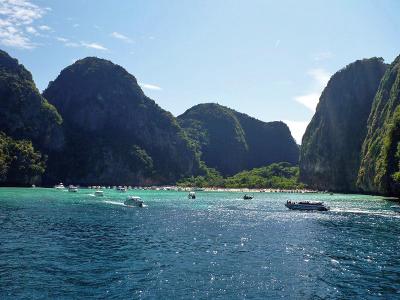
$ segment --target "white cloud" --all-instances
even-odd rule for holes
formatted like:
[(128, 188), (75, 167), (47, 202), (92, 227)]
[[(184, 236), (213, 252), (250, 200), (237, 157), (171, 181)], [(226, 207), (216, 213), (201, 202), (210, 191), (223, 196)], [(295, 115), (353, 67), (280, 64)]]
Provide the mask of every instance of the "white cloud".
[(321, 61), (331, 59), (333, 57), (333, 53), (329, 51), (324, 51), (326, 52), (320, 52), (316, 54), (315, 53), (314, 60), (317, 61)]
[(46, 25), (42, 25), (38, 27), (40, 30), (45, 31), (50, 31), (51, 29), (52, 28)]
[(82, 46), (80, 44), (75, 42), (70, 42), (68, 41), (63, 44), (67, 47), (72, 47), (74, 48)]
[(31, 34), (35, 34), (35, 35), (37, 34), (37, 30), (32, 26), (28, 26), (27, 28), (26, 26), (26, 32), (30, 33)]
[(303, 136), (307, 127), (309, 123), (309, 121), (299, 121), (286, 120), (282, 121), (285, 122), (288, 126), (290, 130), (292, 135), (298, 144), (301, 144), (302, 140), (302, 136)]
[(37, 20), (42, 18), (48, 9), (40, 7), (27, 0), (0, 0), (0, 44), (6, 46), (24, 49), (32, 49), (37, 45), (31, 41), (27, 33), (34, 34), (36, 30), (31, 24)]
[(108, 51), (108, 49), (102, 45), (98, 43), (92, 42), (86, 42), (82, 41), (80, 42), (70, 41), (69, 39), (62, 37), (56, 37), (55, 39), (60, 42), (64, 44), (65, 47), (69, 47), (74, 48), (82, 47), (92, 49), (104, 51)]
[(115, 38), (123, 41), (128, 43), (132, 43), (133, 41), (128, 37), (120, 33), (116, 32), (112, 32), (111, 35), (111, 36)]
[(307, 72), (307, 74), (311, 76), (321, 87), (325, 87), (329, 80), (331, 76), (331, 74), (325, 70), (321, 68), (316, 68), (318, 69), (312, 69)]
[(56, 37), (56, 41), (57, 40), (61, 42), (65, 43), (69, 41), (67, 38), (60, 37)]
[(320, 93), (311, 93), (306, 95), (296, 96), (294, 99), (298, 102), (302, 104), (312, 111), (314, 112), (318, 103), (320, 95)]
[(313, 112), (315, 112), (316, 107), (319, 101), (319, 98), (323, 90), (327, 84), (332, 74), (323, 69), (319, 68), (317, 69), (310, 69), (307, 73), (313, 80), (312, 84), (313, 86), (312, 90), (308, 93), (303, 95), (295, 96), (294, 100), (303, 105)]
[(139, 84), (143, 89), (154, 90), (158, 90), (156, 91), (162, 90), (162, 88), (156, 85), (143, 83), (139, 83)]
[(104, 51), (107, 51), (108, 49), (100, 44), (92, 42), (93, 43), (81, 42), (81, 46), (88, 48)]

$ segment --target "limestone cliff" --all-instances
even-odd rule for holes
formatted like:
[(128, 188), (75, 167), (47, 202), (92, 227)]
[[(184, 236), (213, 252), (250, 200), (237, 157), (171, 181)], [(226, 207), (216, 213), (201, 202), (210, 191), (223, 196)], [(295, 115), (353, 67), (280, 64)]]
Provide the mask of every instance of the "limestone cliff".
[(300, 180), (315, 189), (348, 192), (358, 191), (356, 184), (358, 171), (360, 164), (360, 157), (361, 147), (367, 132), (367, 122), (371, 109), (372, 103), (380, 81), (387, 67), (380, 58), (373, 58), (360, 60), (350, 64), (333, 75), (321, 95), (315, 114), (307, 128), (302, 140), (300, 160)]
[(196, 172), (199, 162), (194, 150), (191, 146), (184, 133), (172, 115), (160, 107), (143, 93), (134, 76), (121, 67), (109, 61), (93, 57), (89, 57), (78, 61), (63, 70), (54, 82), (51, 82), (43, 94), (58, 109), (64, 120), (63, 128), (66, 140), (66, 144), (62, 151), (51, 155), (49, 180), (61, 179), (65, 181), (83, 184), (152, 184), (171, 183), (183, 176), (187, 176)]

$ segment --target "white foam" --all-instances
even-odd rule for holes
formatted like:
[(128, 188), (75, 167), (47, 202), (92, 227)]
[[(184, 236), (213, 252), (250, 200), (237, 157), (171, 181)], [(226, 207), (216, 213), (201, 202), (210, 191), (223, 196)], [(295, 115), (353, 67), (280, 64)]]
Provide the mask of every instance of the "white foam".
[(390, 211), (376, 211), (357, 209), (342, 209), (337, 208), (330, 210), (333, 212), (339, 212), (361, 214), (374, 215), (388, 217), (393, 217), (398, 218), (400, 217), (397, 213)]
[(111, 201), (103, 201), (106, 203), (116, 205), (123, 206), (127, 206), (125, 204), (121, 202)]

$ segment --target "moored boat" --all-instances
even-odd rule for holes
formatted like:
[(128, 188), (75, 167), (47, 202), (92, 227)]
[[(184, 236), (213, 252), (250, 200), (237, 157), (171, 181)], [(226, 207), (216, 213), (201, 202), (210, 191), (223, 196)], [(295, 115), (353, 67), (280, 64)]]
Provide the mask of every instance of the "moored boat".
[(100, 190), (96, 190), (98, 191), (95, 191), (95, 196), (99, 196), (100, 197), (104, 196), (104, 192)]
[(126, 192), (127, 190), (127, 188), (122, 186), (118, 186), (117, 189), (117, 191), (122, 192)]
[(285, 205), (288, 208), (294, 210), (308, 210), (325, 211), (329, 211), (327, 210), (331, 209), (322, 202), (305, 201), (297, 202), (287, 201)]
[(65, 185), (64, 187), (63, 183), (60, 183), (56, 185), (53, 187), (56, 189), (65, 189)]
[(252, 196), (245, 194), (243, 197), (244, 200), (249, 200), (253, 199), (253, 196)]
[(144, 204), (140, 197), (134, 196), (128, 196), (128, 198), (124, 201), (124, 205), (129, 206), (143, 207)]
[(76, 186), (70, 185), (69, 184), (68, 191), (71, 192), (78, 192), (78, 188)]
[(195, 192), (189, 192), (188, 197), (188, 199), (196, 199), (196, 195)]

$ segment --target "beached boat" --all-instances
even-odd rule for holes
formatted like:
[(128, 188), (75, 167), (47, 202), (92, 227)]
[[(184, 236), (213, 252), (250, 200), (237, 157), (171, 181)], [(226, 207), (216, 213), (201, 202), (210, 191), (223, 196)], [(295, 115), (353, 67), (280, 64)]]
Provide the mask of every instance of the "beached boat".
[(100, 197), (104, 196), (104, 192), (100, 190), (96, 190), (98, 191), (95, 191), (95, 196), (99, 196)]
[(189, 192), (188, 197), (188, 199), (196, 199), (196, 195), (195, 192)]
[(249, 200), (253, 199), (253, 196), (247, 195), (247, 194), (243, 196), (244, 201), (245, 200)]
[(64, 187), (63, 183), (60, 183), (56, 185), (53, 187), (56, 189), (65, 189), (65, 185)]
[(143, 207), (144, 204), (140, 197), (134, 196), (128, 196), (128, 198), (124, 201), (124, 205), (129, 206)]
[(285, 205), (288, 208), (294, 210), (308, 210), (325, 211), (329, 211), (327, 210), (331, 209), (322, 202), (318, 202), (306, 201), (297, 202), (287, 201)]
[(70, 185), (69, 184), (68, 191), (71, 192), (78, 192), (78, 188), (76, 186)]

